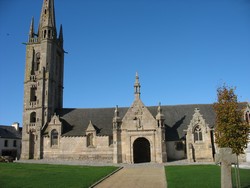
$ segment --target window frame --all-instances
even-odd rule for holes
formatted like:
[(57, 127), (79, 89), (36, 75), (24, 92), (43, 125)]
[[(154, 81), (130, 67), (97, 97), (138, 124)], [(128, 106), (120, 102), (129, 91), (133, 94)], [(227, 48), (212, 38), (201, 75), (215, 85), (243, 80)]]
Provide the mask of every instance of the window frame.
[(4, 147), (8, 147), (8, 140), (4, 140)]
[(55, 129), (54, 128), (51, 132), (51, 137), (50, 141), (51, 143), (51, 147), (57, 147), (59, 144), (59, 132)]
[(92, 133), (88, 133), (86, 137), (86, 146), (89, 147), (94, 147), (94, 134)]
[(17, 140), (13, 140), (13, 147), (17, 147)]
[(194, 137), (193, 135), (194, 141), (194, 143), (201, 142), (203, 142), (203, 132), (201, 126), (198, 124), (194, 126), (193, 133)]

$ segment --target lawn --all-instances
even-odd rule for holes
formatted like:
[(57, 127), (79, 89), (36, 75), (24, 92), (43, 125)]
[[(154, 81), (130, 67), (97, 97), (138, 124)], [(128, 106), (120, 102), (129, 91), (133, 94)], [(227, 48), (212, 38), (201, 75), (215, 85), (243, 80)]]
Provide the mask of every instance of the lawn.
[[(188, 166), (166, 166), (165, 169), (167, 180), (168, 188), (220, 188), (220, 168), (219, 166), (211, 165), (190, 165)], [(250, 170), (242, 169), (240, 169), (241, 181), (241, 186), (246, 188), (250, 186)], [(234, 169), (232, 169), (233, 176), (232, 176), (234, 180)]]
[(49, 187), (68, 187), (72, 188), (77, 187), (86, 188), (88, 187), (103, 177), (107, 175), (117, 169), (117, 167), (107, 166), (103, 167), (83, 166), (58, 165), (38, 164), (32, 164), (10, 163), (0, 163), (0, 188), (15, 188), (20, 187), (31, 188), (35, 187), (37, 188), (42, 187), (40, 188)]

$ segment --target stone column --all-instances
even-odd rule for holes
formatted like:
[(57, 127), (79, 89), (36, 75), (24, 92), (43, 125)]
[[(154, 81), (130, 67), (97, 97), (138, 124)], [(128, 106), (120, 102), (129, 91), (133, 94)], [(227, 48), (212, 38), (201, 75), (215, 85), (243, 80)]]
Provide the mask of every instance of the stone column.
[(220, 163), (221, 165), (221, 188), (232, 188), (232, 184), (231, 169), (231, 164), (237, 162), (236, 154), (232, 154), (232, 149), (230, 148), (219, 148), (219, 153), (215, 155), (215, 162), (216, 164)]

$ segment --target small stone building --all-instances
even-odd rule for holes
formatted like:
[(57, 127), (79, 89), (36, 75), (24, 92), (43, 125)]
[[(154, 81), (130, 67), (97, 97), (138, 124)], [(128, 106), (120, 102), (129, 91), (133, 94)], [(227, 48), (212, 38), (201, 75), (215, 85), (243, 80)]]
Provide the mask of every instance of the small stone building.
[[(23, 121), (22, 144), (22, 159), (52, 159), (56, 158), (65, 159), (71, 159), (120, 163), (131, 163), (150, 162), (161, 163), (171, 160), (176, 160), (187, 159), (190, 161), (213, 161), (216, 148), (214, 142), (213, 128), (215, 124), (215, 116), (212, 104), (177, 105), (169, 106), (160, 104), (155, 106), (145, 106), (141, 99), (141, 88), (138, 74), (136, 74), (134, 86), (134, 101), (130, 107), (96, 108), (68, 109), (63, 107), (64, 52), (63, 45), (63, 30), (61, 25), (58, 37), (55, 22), (54, 0), (44, 0), (43, 2), (38, 31), (34, 31), (34, 19), (32, 19), (30, 28), (28, 41), (26, 47), (26, 61), (24, 85), (24, 98)], [(242, 108), (246, 106), (244, 102)]]
[(0, 156), (10, 156), (14, 158), (15, 159), (19, 159), (21, 154), (21, 130), (22, 130), (19, 126), (19, 124), (15, 122), (11, 126), (1, 125), (0, 126)]

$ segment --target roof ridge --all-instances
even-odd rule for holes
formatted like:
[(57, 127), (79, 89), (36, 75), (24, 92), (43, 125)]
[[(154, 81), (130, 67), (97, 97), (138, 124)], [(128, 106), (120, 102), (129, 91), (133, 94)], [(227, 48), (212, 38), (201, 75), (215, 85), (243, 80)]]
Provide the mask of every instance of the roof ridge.
[(9, 127), (14, 128), (12, 125), (0, 125), (0, 127)]
[[(214, 105), (211, 103), (201, 103), (199, 104), (181, 104), (171, 105), (167, 105), (161, 104), (161, 107), (167, 106), (168, 107), (181, 106), (188, 106), (201, 105)], [(158, 105), (154, 105), (156, 106), (146, 106), (149, 107), (158, 107)]]
[[(95, 109), (114, 109), (117, 107), (115, 106), (113, 107), (99, 107), (101, 108), (96, 107), (92, 107), (88, 108), (89, 107), (83, 108), (63, 108), (58, 110), (58, 111), (63, 110), (72, 110), (83, 109), (84, 111), (84, 109), (88, 110)], [(123, 109), (128, 108), (130, 107), (119, 107), (119, 109)]]

